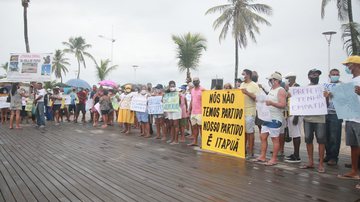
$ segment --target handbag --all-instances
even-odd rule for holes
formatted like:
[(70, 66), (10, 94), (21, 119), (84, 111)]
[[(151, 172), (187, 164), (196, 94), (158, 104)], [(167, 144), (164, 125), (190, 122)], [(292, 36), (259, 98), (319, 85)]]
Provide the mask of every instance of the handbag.
[(292, 141), (292, 137), (290, 137), (289, 132), (289, 130), (287, 126), (284, 130), (285, 136), (284, 140), (285, 138), (285, 142), (287, 142), (287, 143)]

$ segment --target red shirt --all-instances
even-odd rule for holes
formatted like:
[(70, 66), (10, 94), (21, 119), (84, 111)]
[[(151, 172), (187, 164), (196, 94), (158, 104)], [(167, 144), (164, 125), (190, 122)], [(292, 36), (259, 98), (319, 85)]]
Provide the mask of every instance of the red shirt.
[(85, 91), (81, 91), (77, 93), (78, 98), (79, 100), (79, 104), (86, 104), (87, 97), (87, 93)]

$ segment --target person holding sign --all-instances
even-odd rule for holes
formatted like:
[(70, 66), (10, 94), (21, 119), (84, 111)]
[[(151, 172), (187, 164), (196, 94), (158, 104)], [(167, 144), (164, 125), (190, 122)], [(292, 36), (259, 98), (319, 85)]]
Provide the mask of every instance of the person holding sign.
[[(347, 173), (342, 175), (338, 175), (338, 178), (345, 179), (355, 179), (359, 180), (360, 178), (359, 173), (359, 169), (358, 164), (360, 153), (360, 117), (358, 118), (346, 120), (345, 131), (346, 129), (346, 144), (351, 147), (351, 156), (352, 170)], [(360, 56), (351, 56), (343, 63), (346, 67), (346, 72), (353, 75), (352, 81), (351, 81), (354, 85), (354, 91), (360, 103)], [(357, 189), (360, 189), (360, 182), (356, 186)], [(356, 107), (360, 108), (360, 106)]]
[(120, 96), (120, 104), (119, 102), (120, 107), (118, 115), (118, 122), (124, 124), (124, 130), (120, 132), (122, 133), (129, 134), (130, 132), (131, 126), (134, 122), (135, 117), (134, 112), (130, 110), (130, 108), (131, 100), (134, 95), (134, 93), (132, 93), (132, 86), (128, 84), (128, 85), (125, 86), (125, 91)]
[[(313, 152), (314, 148), (313, 147), (313, 140), (315, 135), (317, 140), (319, 153), (319, 159), (318, 173), (324, 173), (325, 169), (323, 165), (324, 159), (325, 148), (326, 138), (326, 132), (325, 115), (309, 115), (304, 117), (304, 125), (305, 141), (307, 149), (308, 157), (309, 161), (308, 164), (300, 166), (301, 169), (314, 169)], [(308, 72), (308, 78), (310, 82), (309, 86), (318, 85), (319, 81), (319, 77), (322, 72), (317, 69), (313, 69)]]
[(179, 103), (180, 101), (179, 93), (176, 88), (176, 84), (173, 80), (169, 82), (169, 87), (165, 94), (163, 98), (164, 108), (164, 112), (166, 112), (166, 117), (168, 120), (168, 127), (170, 131), (171, 136), (171, 140), (168, 141), (168, 143), (173, 144), (178, 144), (179, 123), (179, 121), (181, 118), (181, 111)]
[(145, 110), (141, 109), (137, 111), (136, 112), (136, 116), (139, 123), (140, 121), (141, 132), (141, 136), (143, 136), (146, 138), (152, 137), (150, 135), (149, 116), (147, 108), (147, 100), (149, 96), (147, 89), (148, 89), (147, 86), (143, 85), (141, 88), (140, 93), (136, 96), (140, 102), (139, 104), (143, 104), (141, 105), (145, 107)]
[[(268, 78), (269, 84), (271, 88), (268, 94), (265, 102), (268, 107), (269, 105), (270, 114), (272, 121), (264, 121), (261, 128), (261, 133), (260, 137), (261, 141), (261, 153), (259, 157), (253, 161), (257, 162), (264, 162), (266, 166), (272, 166), (277, 164), (277, 156), (279, 151), (280, 145), (279, 137), (282, 124), (284, 117), (283, 111), (286, 106), (286, 91), (280, 86), (281, 84), (282, 77), (279, 73), (274, 73)], [(268, 145), (267, 140), (270, 135), (273, 143), (273, 149), (272, 158), (266, 162), (266, 153)]]
[(193, 142), (188, 145), (191, 146), (197, 146), (198, 144), (198, 137), (201, 130), (202, 121), (201, 116), (202, 118), (202, 93), (205, 89), (204, 88), (200, 86), (200, 81), (198, 77), (194, 77), (193, 80), (194, 87), (191, 91), (191, 97), (190, 110), (189, 110), (191, 113), (190, 120), (192, 127)]
[(150, 114), (150, 106), (151, 108), (151, 115), (152, 113), (155, 119), (156, 133), (157, 134), (156, 139), (160, 139), (162, 135), (162, 140), (166, 141), (166, 127), (164, 121), (164, 115), (162, 102), (163, 92), (163, 85), (159, 84), (157, 84), (155, 88), (153, 96), (150, 98), (148, 104), (149, 112)]
[(59, 87), (55, 86), (53, 90), (53, 95), (50, 96), (50, 98), (53, 102), (52, 110), (55, 114), (55, 125), (59, 125), (60, 123), (60, 110), (62, 103), (62, 97), (60, 93)]
[(26, 96), (25, 95), (25, 91), (22, 89), (20, 89), (20, 84), (18, 83), (13, 83), (12, 86), (10, 93), (11, 100), (10, 101), (10, 107), (11, 113), (10, 120), (10, 124), (9, 128), (12, 129), (13, 129), (13, 125), (14, 117), (15, 115), (15, 128), (17, 129), (21, 129), (20, 124), (20, 110), (22, 110), (22, 97)]
[(244, 108), (245, 114), (245, 136), (246, 134), (245, 145), (249, 144), (248, 145), (248, 147), (247, 154), (250, 159), (254, 156), (254, 134), (256, 111), (256, 101), (255, 103), (256, 95), (261, 91), (259, 87), (256, 83), (252, 81), (252, 71), (247, 69), (243, 69), (242, 76), (241, 80), (243, 81), (240, 86), (240, 88), (245, 96), (245, 110)]

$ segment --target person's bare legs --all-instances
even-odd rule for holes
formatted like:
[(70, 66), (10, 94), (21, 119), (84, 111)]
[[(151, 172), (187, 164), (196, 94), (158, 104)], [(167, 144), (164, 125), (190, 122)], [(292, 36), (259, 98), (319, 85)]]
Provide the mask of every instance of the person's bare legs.
[(282, 156), (284, 153), (285, 138), (285, 134), (284, 133), (280, 133), (279, 138), (279, 151)]
[(351, 171), (343, 175), (345, 176), (354, 177), (359, 176), (358, 171), (359, 171), (358, 164), (360, 152), (360, 147), (355, 146), (351, 146), (351, 161), (352, 167)]
[(312, 143), (308, 143), (306, 144), (308, 156), (308, 162), (307, 166), (310, 167), (314, 167), (313, 156), (313, 145)]
[[(272, 138), (273, 148), (273, 152), (272, 157), (269, 161), (270, 164), (276, 164), (277, 162), (277, 157), (280, 147), (280, 141), (279, 139), (281, 138), (277, 137), (272, 137), (271, 140)], [(266, 154), (266, 151), (265, 152)]]
[(97, 112), (93, 112), (93, 127), (97, 127), (98, 123), (98, 113)]
[(147, 137), (151, 137), (150, 134), (150, 123), (148, 122), (144, 122), (143, 124), (142, 122), (144, 133), (144, 137), (149, 138)]
[(163, 135), (162, 140), (166, 141), (167, 137), (167, 126), (166, 126), (164, 118), (160, 118), (160, 125), (162, 132), (162, 137)]
[(22, 128), (20, 126), (20, 121), (21, 119), (20, 114), (20, 110), (16, 110), (15, 115), (16, 113), (16, 128), (18, 129)]
[(103, 122), (102, 128), (106, 128), (107, 126), (108, 119), (108, 115), (106, 114), (104, 114), (103, 116), (102, 114)]
[(157, 135), (156, 134), (156, 139), (160, 139), (161, 137), (161, 131), (160, 122), (160, 118), (155, 118), (156, 133)]
[(319, 153), (319, 170), (323, 170), (324, 168), (323, 164), (324, 162), (325, 148), (325, 144), (320, 144), (318, 145)]
[(181, 126), (180, 129), (181, 138), (180, 142), (184, 143), (185, 141), (185, 126)]
[(245, 134), (247, 138), (246, 137), (248, 144), (247, 142), (248, 146), (248, 155), (250, 156), (254, 156), (254, 133), (247, 133)]
[(261, 147), (260, 156), (256, 159), (263, 161), (267, 160), (266, 159), (266, 153), (268, 145), (267, 139), (269, 135), (268, 133), (262, 133), (261, 135), (260, 133)]
[(192, 143), (189, 144), (189, 146), (197, 146), (198, 144), (198, 139), (199, 129), (197, 124), (196, 124), (192, 126), (192, 133), (193, 139)]
[(13, 110), (11, 110), (10, 119), (10, 123), (9, 128), (12, 129), (13, 129), (13, 124), (15, 113), (15, 111)]
[(179, 128), (179, 120), (174, 120), (173, 124), (175, 125), (173, 125), (174, 129), (174, 142), (177, 143), (178, 143)]

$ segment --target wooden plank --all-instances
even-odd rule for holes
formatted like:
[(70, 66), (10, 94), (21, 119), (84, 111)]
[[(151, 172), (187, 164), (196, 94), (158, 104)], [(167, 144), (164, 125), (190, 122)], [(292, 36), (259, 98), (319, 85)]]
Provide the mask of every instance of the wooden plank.
[[(4, 177), (3, 172), (0, 171), (0, 191), (2, 196), (5, 201), (14, 202), (15, 200), (14, 196), (13, 196), (11, 191)], [(4, 167), (1, 161), (0, 163), (0, 167)]]

